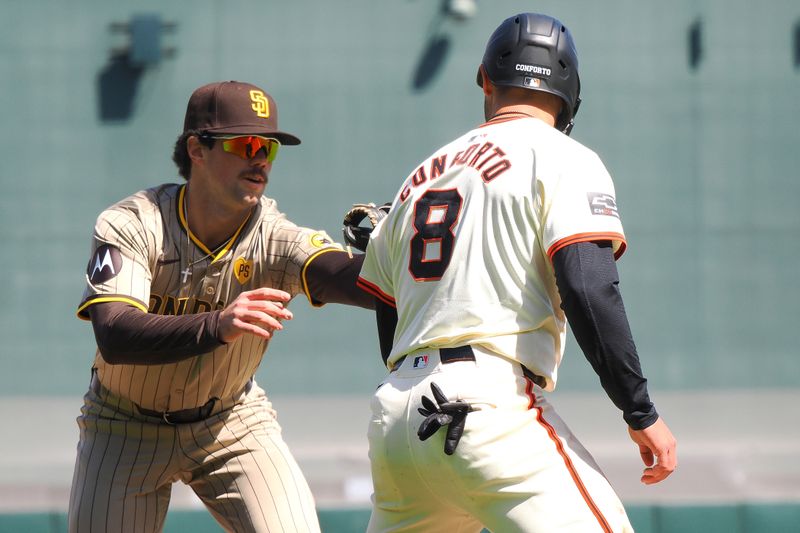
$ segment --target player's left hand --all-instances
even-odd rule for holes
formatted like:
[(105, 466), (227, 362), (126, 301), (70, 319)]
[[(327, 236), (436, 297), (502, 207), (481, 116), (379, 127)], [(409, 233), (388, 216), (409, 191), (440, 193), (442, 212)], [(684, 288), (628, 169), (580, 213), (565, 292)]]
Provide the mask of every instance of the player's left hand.
[[(345, 214), (343, 222), (343, 236), (346, 244), (364, 253), (368, 244), (370, 235), (373, 229), (378, 225), (379, 221), (386, 217), (391, 207), (391, 203), (386, 203), (377, 207), (374, 203), (359, 203), (353, 205)], [(364, 225), (365, 220), (369, 223)]]
[(660, 416), (656, 422), (644, 429), (640, 430), (629, 429), (629, 433), (633, 441), (638, 444), (641, 457), (646, 467), (640, 480), (645, 484), (654, 484), (663, 480), (671, 474), (677, 467), (676, 440), (663, 420)]
[(449, 401), (440, 388), (432, 381), (430, 387), (431, 387), (436, 403), (424, 395), (420, 398), (424, 408), (418, 408), (418, 412), (425, 417), (418, 430), (418, 436), (423, 442), (434, 434), (442, 427), (448, 427), (445, 439), (444, 450), (447, 455), (453, 455), (463, 433), (467, 414), (473, 410), (471, 405), (461, 400), (453, 402)]

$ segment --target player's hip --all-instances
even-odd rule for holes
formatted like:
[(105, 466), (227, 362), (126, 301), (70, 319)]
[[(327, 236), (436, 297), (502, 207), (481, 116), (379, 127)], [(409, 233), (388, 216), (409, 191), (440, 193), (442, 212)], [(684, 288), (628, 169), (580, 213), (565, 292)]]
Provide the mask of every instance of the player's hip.
[[(435, 494), (448, 493), (449, 502), (457, 506), (466, 505), (465, 495), (488, 491), (487, 486), (519, 488), (520, 481), (532, 477), (536, 472), (560, 459), (550, 452), (553, 447), (547, 436), (547, 429), (537, 423), (538, 409), (545, 401), (536, 395), (540, 390), (530, 379), (519, 363), (493, 354), (478, 347), (453, 349), (425, 350), (411, 353), (377, 390), (372, 401), (372, 417), (368, 432), (373, 473), (377, 491), (389, 492), (385, 499), (400, 498), (429, 489)], [(418, 436), (427, 417), (418, 409), (431, 405), (432, 400), (441, 406), (443, 402), (463, 402), (469, 405), (461, 437), (452, 454), (445, 451), (445, 436), (451, 428), (444, 426), (424, 441)]]
[(403, 357), (396, 362), (393, 370), (381, 384), (391, 384), (404, 390), (419, 387), (427, 388), (426, 381), (435, 381), (441, 386), (445, 383), (452, 384), (458, 391), (459, 399), (467, 401), (490, 399), (493, 404), (505, 397), (528, 400), (531, 394), (525, 391), (530, 388), (530, 383), (540, 386), (544, 384), (544, 379), (530, 371), (517, 361), (498, 354), (479, 345), (466, 345), (464, 346), (416, 350)]
[[(554, 325), (553, 320), (543, 320), (540, 324), (526, 326), (521, 329), (520, 323), (490, 331), (479, 328), (469, 328), (462, 331), (448, 329), (446, 335), (438, 335), (431, 332), (413, 337), (402, 336), (398, 339), (388, 360), (392, 369), (397, 370), (405, 359), (411, 357), (416, 369), (432, 366), (424, 360), (427, 355), (429, 360), (437, 355), (437, 351), (429, 346), (454, 346), (472, 348), (478, 358), (482, 355), (506, 360), (515, 361), (528, 371), (529, 377), (546, 390), (552, 390), (555, 386), (557, 371), (563, 350), (564, 332)], [(461, 360), (460, 356), (447, 359), (444, 355), (442, 360), (437, 362), (444, 364)]]
[(534, 382), (535, 377), (517, 362), (501, 357), (475, 345), (452, 348), (421, 350), (410, 353), (376, 390), (371, 403), (372, 417), (369, 431), (371, 442), (382, 442), (390, 446), (392, 442), (418, 441), (416, 431), (425, 418), (418, 410), (424, 406), (423, 396), (434, 400), (434, 388), (450, 402), (463, 402), (471, 406), (466, 418), (467, 428), (501, 421), (508, 431), (530, 423), (535, 417), (533, 406), (544, 401), (537, 393), (542, 391)]
[(78, 422), (81, 427), (95, 427), (101, 420), (103, 424), (110, 424), (115, 421), (125, 424), (132, 422), (138, 422), (145, 426), (149, 425), (156, 426), (164, 425), (175, 426), (190, 424), (205, 423), (215, 418), (225, 418), (233, 412), (235, 408), (249, 406), (248, 413), (257, 407), (269, 411), (260, 414), (260, 418), (268, 418), (273, 412), (264, 392), (253, 379), (249, 380), (239, 393), (225, 398), (213, 398), (201, 405), (184, 409), (162, 412), (150, 410), (142, 407), (135, 402), (104, 387), (93, 372), (89, 388), (84, 397), (84, 402)]

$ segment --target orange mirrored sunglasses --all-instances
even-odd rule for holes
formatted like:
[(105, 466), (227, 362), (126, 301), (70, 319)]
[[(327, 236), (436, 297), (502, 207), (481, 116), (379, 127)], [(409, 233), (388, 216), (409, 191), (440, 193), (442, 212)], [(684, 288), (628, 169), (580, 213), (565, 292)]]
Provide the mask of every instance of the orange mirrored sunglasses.
[(204, 136), (207, 138), (222, 140), (222, 146), (224, 151), (248, 160), (254, 158), (263, 147), (268, 162), (273, 162), (277, 155), (280, 143), (277, 139), (257, 136), (239, 136), (233, 137), (211, 136)]

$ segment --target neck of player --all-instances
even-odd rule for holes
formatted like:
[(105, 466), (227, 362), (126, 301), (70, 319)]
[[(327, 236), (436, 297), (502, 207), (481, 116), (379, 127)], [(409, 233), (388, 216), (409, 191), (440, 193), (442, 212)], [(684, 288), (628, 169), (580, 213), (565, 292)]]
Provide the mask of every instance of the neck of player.
[(210, 250), (214, 250), (231, 238), (236, 231), (251, 213), (254, 208), (250, 207), (238, 209), (226, 209), (217, 197), (210, 196), (204, 188), (199, 186), (193, 187), (193, 183), (190, 179), (187, 184), (184, 199), (185, 216), (190, 231)]
[(517, 116), (521, 117), (525, 116), (539, 119), (551, 126), (555, 126), (556, 115), (553, 111), (535, 106), (526, 104), (508, 104), (498, 106), (491, 114), (492, 118), (499, 116), (506, 116), (510, 117)]

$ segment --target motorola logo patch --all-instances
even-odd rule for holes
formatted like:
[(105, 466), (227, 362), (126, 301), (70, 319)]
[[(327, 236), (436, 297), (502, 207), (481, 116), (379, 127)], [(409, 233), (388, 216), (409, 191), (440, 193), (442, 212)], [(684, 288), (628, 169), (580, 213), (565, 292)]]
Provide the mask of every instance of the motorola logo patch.
[(91, 284), (101, 284), (117, 276), (120, 271), (122, 264), (122, 257), (118, 248), (112, 245), (104, 244), (97, 248), (87, 267), (87, 275)]
[(591, 211), (593, 215), (600, 215), (611, 216), (619, 218), (616, 202), (614, 196), (606, 193), (589, 192), (587, 195)]

